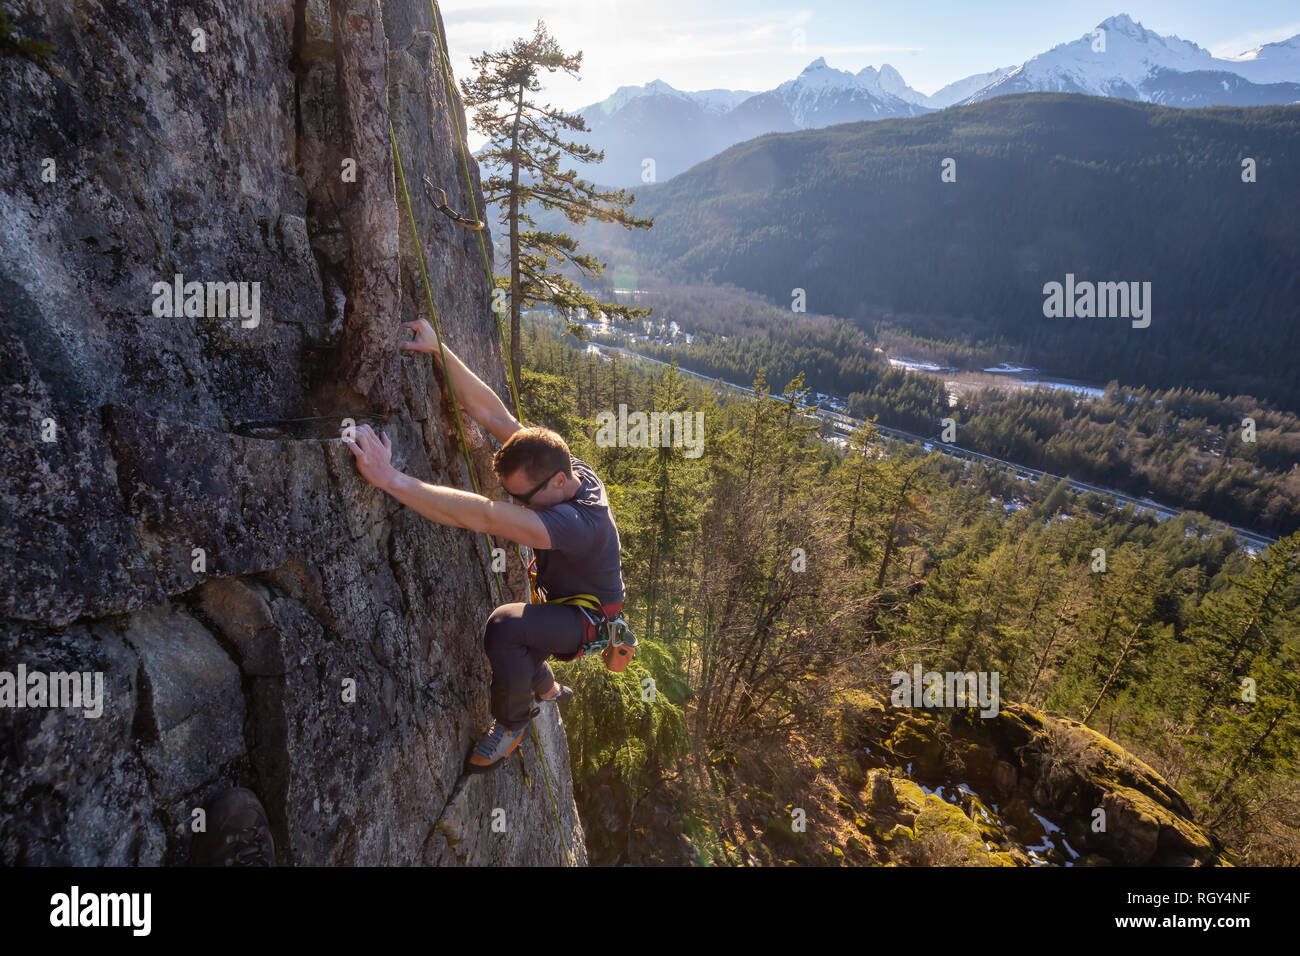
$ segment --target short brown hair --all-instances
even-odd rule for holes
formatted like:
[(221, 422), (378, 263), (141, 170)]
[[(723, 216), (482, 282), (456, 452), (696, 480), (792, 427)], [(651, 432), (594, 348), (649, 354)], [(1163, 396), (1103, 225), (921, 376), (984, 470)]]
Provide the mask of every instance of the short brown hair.
[(538, 426), (519, 429), (515, 432), (494, 455), (493, 470), (499, 477), (504, 478), (522, 467), (531, 481), (540, 482), (562, 471), (569, 479), (573, 477), (569, 448), (563, 438), (557, 433), (545, 427)]

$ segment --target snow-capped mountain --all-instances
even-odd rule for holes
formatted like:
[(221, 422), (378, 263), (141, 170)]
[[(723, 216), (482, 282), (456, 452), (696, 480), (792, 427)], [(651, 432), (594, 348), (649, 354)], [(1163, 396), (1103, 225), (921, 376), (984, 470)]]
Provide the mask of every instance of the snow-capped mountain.
[(859, 82), (864, 82), (864, 78), (870, 78), (883, 91), (918, 106), (933, 106), (928, 97), (910, 87), (896, 69), (889, 64), (883, 64), (878, 71), (869, 66), (860, 71), (858, 75)]
[[(1011, 93), (1036, 92), (1070, 92), (1184, 106), (1288, 104), (1300, 100), (1300, 57), (1296, 57), (1295, 39), (1261, 48), (1235, 59), (1218, 59), (1197, 44), (1172, 36), (1161, 36), (1122, 14), (1110, 18), (1076, 40), (1059, 45), (1031, 59), (970, 95), (964, 102), (976, 102)], [(1293, 82), (1278, 81), (1283, 76)]]
[(737, 91), (720, 89), (692, 92), (680, 91), (663, 81), (657, 79), (641, 86), (621, 86), (603, 101), (585, 108), (582, 113), (597, 108), (608, 115), (621, 109), (636, 98), (662, 96), (692, 102), (709, 112), (725, 113), (744, 100), (753, 95), (754, 91)]
[(812, 61), (797, 77), (763, 92), (717, 89), (686, 93), (659, 79), (641, 86), (621, 86), (606, 99), (580, 110), (590, 129), (585, 141), (605, 151), (605, 162), (582, 169), (583, 175), (605, 184), (628, 187), (666, 179), (734, 144), (766, 133), (818, 128), (838, 123), (909, 116), (1013, 93), (1067, 92), (1124, 98), (1181, 107), (1274, 105), (1300, 102), (1300, 36), (1261, 46), (1230, 58), (1217, 58), (1199, 45), (1175, 36), (1161, 36), (1121, 13), (1102, 22), (1092, 31), (1019, 64), (964, 77), (928, 96), (912, 88), (892, 65), (867, 66), (855, 74), (831, 67), (822, 56)]
[(930, 109), (942, 109), (967, 99), (975, 93), (1016, 69), (1014, 65), (966, 77), (948, 84), (933, 94), (927, 95), (909, 86), (896, 69), (889, 64), (883, 64), (878, 71), (869, 66), (860, 71), (857, 75), (860, 84), (869, 88), (881, 90), (912, 104)]
[[(895, 116), (911, 116), (926, 112), (926, 108), (901, 98), (883, 89), (878, 71), (868, 67), (856, 74), (830, 67), (822, 57), (818, 57), (794, 79), (782, 83), (774, 90), (757, 95), (742, 103), (738, 109), (753, 109), (756, 101), (760, 101), (766, 110), (770, 102), (775, 112), (786, 111), (794, 129), (818, 128), (837, 123), (885, 118)], [(902, 83), (896, 71), (886, 65), (887, 69)]]
[(1263, 45), (1222, 62), (1233, 64), (1229, 69), (1256, 83), (1300, 82), (1300, 34), (1285, 40)]
[(737, 91), (721, 89), (694, 92), (689, 94), (707, 110), (719, 113), (725, 113), (733, 109), (742, 102), (755, 94), (753, 91)]
[(734, 91), (719, 89), (694, 92), (680, 91), (659, 79), (640, 86), (621, 86), (605, 100), (580, 110), (590, 130), (586, 141), (605, 151), (605, 162), (585, 169), (583, 175), (614, 186), (633, 186), (645, 182), (650, 158), (654, 161), (654, 181), (662, 181), (733, 144), (767, 133), (822, 127), (838, 123), (917, 115), (928, 109), (892, 90), (910, 91), (897, 72), (886, 64), (879, 72), (869, 67), (857, 74), (832, 68), (819, 56), (796, 77), (767, 92)]
[(936, 109), (942, 109), (968, 99), (982, 89), (994, 83), (1018, 68), (1013, 65), (966, 77), (948, 84), (933, 94), (924, 98), (924, 104)]

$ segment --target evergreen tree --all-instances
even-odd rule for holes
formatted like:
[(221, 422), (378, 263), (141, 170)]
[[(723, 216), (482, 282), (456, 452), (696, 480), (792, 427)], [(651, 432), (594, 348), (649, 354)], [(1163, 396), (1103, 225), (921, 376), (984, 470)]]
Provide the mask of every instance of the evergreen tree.
[(1194, 650), (1185, 698), (1190, 700), (1190, 712), (1186, 715), (1193, 727), (1207, 726), (1216, 707), (1224, 706), (1249, 663), (1259, 659), (1271, 659), (1281, 644), (1283, 633), (1292, 627), (1300, 584), (1300, 531), (1275, 544), (1260, 555), (1246, 575), (1231, 579), (1231, 589), (1222, 595), (1209, 595), (1201, 605), (1188, 635)]
[(533, 203), (562, 212), (570, 223), (581, 224), (592, 218), (633, 228), (649, 228), (654, 220), (634, 217), (625, 209), (635, 198), (625, 190), (603, 190), (560, 166), (562, 156), (586, 163), (603, 161), (603, 152), (565, 138), (567, 131), (588, 131), (583, 117), (540, 104), (530, 95), (541, 91), (540, 72), (562, 70), (571, 76), (579, 74), (583, 54), (565, 55), (540, 19), (531, 38), (516, 40), (510, 49), (470, 58), (478, 76), (460, 82), (466, 106), (474, 109), (473, 127), (490, 140), (478, 157), (492, 172), (482, 187), (486, 202), (497, 205), (509, 235), (510, 361), (514, 381), (520, 381), (521, 354), (520, 317), (523, 309), (536, 303), (550, 303), (567, 315), (581, 311), (593, 317), (601, 313), (628, 317), (650, 315), (650, 310), (595, 300), (581, 285), (561, 273), (564, 266), (573, 266), (584, 276), (597, 277), (605, 267), (596, 257), (578, 252), (578, 242), (566, 233), (522, 228), (537, 225), (526, 209)]

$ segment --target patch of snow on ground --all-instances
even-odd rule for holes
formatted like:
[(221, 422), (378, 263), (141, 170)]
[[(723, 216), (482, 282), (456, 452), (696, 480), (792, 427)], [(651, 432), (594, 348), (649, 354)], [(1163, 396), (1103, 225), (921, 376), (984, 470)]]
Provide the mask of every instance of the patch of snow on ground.
[(1046, 833), (1059, 832), (1060, 828), (1031, 808), (1030, 812), (1040, 823), (1043, 826)]

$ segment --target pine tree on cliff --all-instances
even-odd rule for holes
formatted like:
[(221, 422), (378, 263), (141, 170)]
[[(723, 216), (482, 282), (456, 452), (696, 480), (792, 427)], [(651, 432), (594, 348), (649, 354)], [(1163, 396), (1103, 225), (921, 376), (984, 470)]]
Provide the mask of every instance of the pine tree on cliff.
[(549, 302), (569, 317), (577, 309), (629, 318), (649, 316), (651, 310), (598, 302), (577, 283), (558, 271), (571, 264), (587, 277), (600, 276), (605, 266), (591, 255), (579, 253), (577, 241), (567, 234), (520, 228), (537, 225), (526, 211), (530, 203), (540, 203), (544, 210), (559, 209), (575, 225), (592, 217), (632, 228), (649, 228), (654, 220), (637, 218), (625, 210), (635, 197), (624, 189), (604, 191), (559, 166), (562, 155), (583, 162), (603, 162), (604, 153), (565, 138), (566, 131), (587, 132), (584, 118), (538, 103), (529, 95), (540, 91), (539, 72), (562, 70), (575, 77), (581, 68), (582, 53), (565, 55), (539, 19), (532, 38), (516, 40), (510, 49), (470, 58), (479, 75), (460, 84), (466, 105), (475, 109), (473, 127), (490, 139), (479, 160), (493, 172), (483, 185), (485, 200), (500, 209), (509, 236), (511, 352), (510, 359), (515, 382), (520, 382), (521, 349), (520, 316), (525, 306)]

